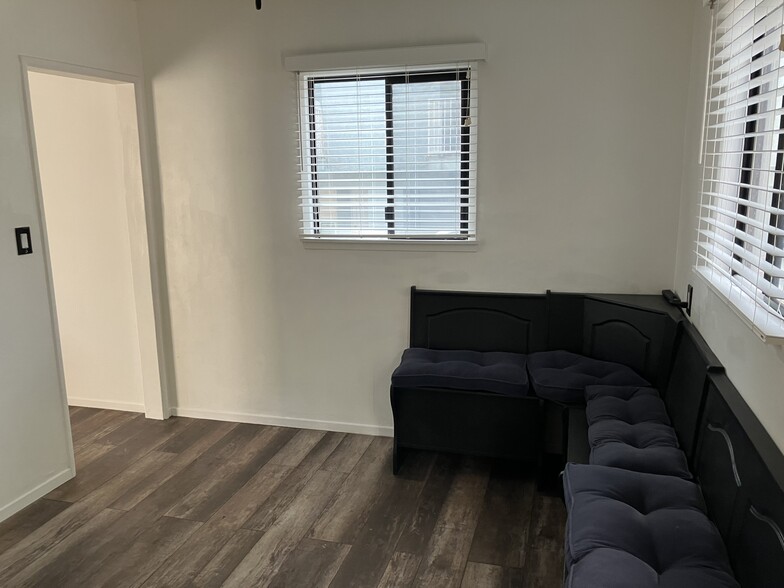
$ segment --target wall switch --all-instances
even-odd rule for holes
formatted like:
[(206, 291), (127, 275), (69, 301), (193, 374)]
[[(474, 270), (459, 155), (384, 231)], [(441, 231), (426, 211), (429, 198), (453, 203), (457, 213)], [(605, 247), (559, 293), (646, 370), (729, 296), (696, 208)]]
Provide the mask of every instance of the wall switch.
[(17, 251), (18, 255), (24, 255), (33, 253), (31, 242), (30, 233), (30, 227), (19, 227), (15, 229)]

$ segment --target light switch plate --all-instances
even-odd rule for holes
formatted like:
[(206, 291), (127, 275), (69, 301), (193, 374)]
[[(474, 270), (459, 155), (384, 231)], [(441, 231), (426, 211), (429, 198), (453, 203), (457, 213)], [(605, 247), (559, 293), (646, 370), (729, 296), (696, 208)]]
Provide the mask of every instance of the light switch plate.
[(17, 250), (18, 255), (25, 255), (30, 254), (33, 252), (32, 248), (30, 231), (30, 227), (16, 227), (15, 231)]

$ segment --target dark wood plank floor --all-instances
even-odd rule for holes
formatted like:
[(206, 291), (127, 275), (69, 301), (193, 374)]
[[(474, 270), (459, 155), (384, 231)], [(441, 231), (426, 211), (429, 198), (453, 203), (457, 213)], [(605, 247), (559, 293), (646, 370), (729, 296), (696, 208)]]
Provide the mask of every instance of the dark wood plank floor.
[(199, 586), (352, 587), (558, 587), (561, 583), (565, 513), (559, 498), (540, 493), (532, 476), (507, 463), (441, 454), (411, 452), (397, 478), (391, 474), (391, 439), (336, 433), (177, 418), (155, 422), (130, 413), (74, 407), (71, 412), (78, 476), (0, 525), (0, 586), (115, 587)]

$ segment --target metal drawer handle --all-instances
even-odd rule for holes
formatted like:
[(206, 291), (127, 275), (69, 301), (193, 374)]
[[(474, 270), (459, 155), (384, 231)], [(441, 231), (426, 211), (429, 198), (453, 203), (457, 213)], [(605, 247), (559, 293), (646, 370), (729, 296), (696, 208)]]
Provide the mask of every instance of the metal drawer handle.
[(710, 431), (718, 433), (724, 438), (730, 455), (732, 468), (737, 487), (741, 487), (741, 481), (737, 467), (735, 457), (733, 444), (727, 432), (722, 428), (709, 423), (708, 422), (707, 427)]
[(780, 528), (773, 519), (761, 514), (752, 504), (749, 510), (752, 515), (759, 520), (767, 524), (772, 530), (777, 537), (782, 550), (784, 553), (784, 534)]

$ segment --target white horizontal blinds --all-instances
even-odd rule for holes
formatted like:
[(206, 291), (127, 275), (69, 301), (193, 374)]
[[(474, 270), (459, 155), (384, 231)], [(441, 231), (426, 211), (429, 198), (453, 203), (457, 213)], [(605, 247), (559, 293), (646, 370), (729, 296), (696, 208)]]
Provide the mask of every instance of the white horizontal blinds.
[(784, 128), (784, 53), (779, 49), (784, 19), (784, 0), (719, 0), (714, 7), (714, 29), (706, 122), (703, 190), (696, 252), (698, 269), (748, 317), (761, 335), (784, 336)]
[(476, 69), (471, 63), (438, 66), (308, 73), (299, 74), (300, 116), (300, 206), (302, 210), (301, 232), (304, 238), (359, 239), (474, 239), (476, 232), (476, 204), (477, 86)]

